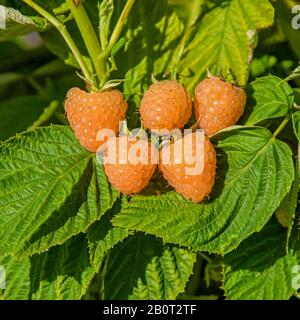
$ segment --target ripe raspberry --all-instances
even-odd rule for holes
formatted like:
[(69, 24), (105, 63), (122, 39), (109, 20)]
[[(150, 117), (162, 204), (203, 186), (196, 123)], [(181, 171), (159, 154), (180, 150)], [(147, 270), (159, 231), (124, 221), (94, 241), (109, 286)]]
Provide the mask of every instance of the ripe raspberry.
[(117, 90), (99, 92), (95, 93), (89, 93), (77, 88), (73, 88), (68, 92), (65, 104), (65, 110), (70, 124), (82, 146), (92, 152), (96, 152), (99, 146), (106, 141), (97, 141), (97, 134), (100, 129), (112, 129), (116, 134), (119, 129), (119, 122), (125, 118), (127, 108), (127, 104), (121, 92)]
[(247, 97), (244, 90), (220, 79), (216, 77), (211, 77), (201, 82), (195, 89), (195, 110), (196, 116), (199, 122), (199, 127), (205, 130), (206, 134), (210, 135), (215, 133), (220, 130), (233, 125), (237, 123), (237, 122), (244, 112)]
[[(201, 202), (211, 191), (215, 181), (216, 163), (216, 154), (213, 146), (206, 136), (200, 141), (196, 139), (196, 133), (191, 133), (178, 140), (164, 148), (160, 152), (160, 160), (159, 167), (164, 177), (175, 190), (186, 198), (191, 200), (194, 202)], [(170, 160), (168, 164), (166, 158)], [(198, 154), (196, 153), (198, 149)]]
[(177, 128), (182, 128), (188, 121), (191, 116), (192, 106), (191, 100), (185, 88), (181, 84), (176, 81), (162, 81), (151, 85), (144, 95), (141, 102), (140, 109), (141, 118), (146, 128), (151, 129), (166, 129), (171, 130)]
[(120, 137), (112, 137), (107, 142), (103, 160), (105, 172), (111, 184), (118, 190), (124, 194), (131, 194), (140, 192), (143, 188), (147, 186), (157, 166), (157, 159), (158, 155), (154, 145), (145, 140), (140, 140), (126, 136), (122, 136)]

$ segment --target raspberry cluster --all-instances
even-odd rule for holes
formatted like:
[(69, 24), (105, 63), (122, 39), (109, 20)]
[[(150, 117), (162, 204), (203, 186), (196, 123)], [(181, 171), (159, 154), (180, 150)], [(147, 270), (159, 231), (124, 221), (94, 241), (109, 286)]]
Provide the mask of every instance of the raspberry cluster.
[[(216, 153), (213, 146), (208, 137), (222, 129), (235, 124), (243, 114), (247, 98), (244, 90), (217, 77), (211, 77), (202, 81), (195, 89), (195, 113), (198, 127), (204, 129), (205, 134), (204, 141), (200, 154), (195, 133), (188, 134), (168, 145), (161, 148), (159, 153), (150, 142), (136, 137), (125, 136), (113, 137), (106, 141), (98, 139), (97, 134), (101, 129), (110, 129), (117, 134), (119, 130), (119, 122), (125, 119), (127, 110), (127, 104), (121, 92), (115, 89), (107, 91), (89, 93), (77, 88), (73, 88), (68, 92), (65, 104), (65, 110), (70, 124), (81, 145), (92, 152), (96, 152), (100, 146), (104, 144), (104, 168), (108, 179), (114, 187), (124, 194), (131, 194), (138, 193), (147, 186), (157, 167), (153, 159), (158, 159), (159, 168), (164, 177), (175, 190), (194, 202), (200, 202), (211, 193), (214, 184), (216, 172)], [(178, 81), (161, 81), (151, 85), (142, 98), (140, 106), (141, 119), (144, 127), (153, 130), (163, 130), (182, 129), (190, 119), (192, 112), (192, 101), (186, 89)], [(186, 157), (181, 157), (181, 162), (177, 161), (176, 146), (189, 142), (189, 153), (194, 156), (192, 161), (187, 162)], [(201, 158), (203, 165), (201, 172), (194, 174), (188, 174), (186, 169), (195, 166)], [(135, 156), (140, 156), (144, 153), (148, 156), (139, 162), (131, 161), (132, 150), (137, 150)], [(112, 164), (108, 159), (112, 150), (117, 157)], [(164, 151), (170, 155), (169, 163), (164, 163), (163, 158)]]

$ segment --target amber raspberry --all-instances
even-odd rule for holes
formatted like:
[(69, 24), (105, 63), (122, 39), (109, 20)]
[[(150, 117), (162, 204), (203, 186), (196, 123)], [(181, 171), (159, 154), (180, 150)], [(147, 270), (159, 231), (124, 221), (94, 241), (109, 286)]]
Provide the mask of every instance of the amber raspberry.
[(142, 99), (140, 107), (140, 112), (142, 121), (145, 127), (149, 129), (156, 130), (182, 128), (188, 121), (191, 116), (192, 107), (192, 103), (188, 93), (184, 87), (178, 81), (163, 81), (152, 84), (145, 93)]
[(83, 146), (91, 152), (96, 152), (99, 146), (106, 141), (97, 141), (97, 133), (102, 129), (110, 129), (117, 133), (119, 129), (119, 122), (125, 119), (127, 108), (127, 104), (123, 97), (122, 93), (120, 91), (116, 90), (89, 93), (77, 88), (73, 88), (68, 92), (65, 104), (65, 109), (70, 125), (81, 144)]
[(112, 137), (107, 141), (103, 159), (105, 172), (111, 184), (123, 194), (131, 194), (138, 193), (147, 186), (157, 166), (158, 153), (153, 144), (150, 143), (146, 140), (125, 136), (118, 137)]
[(160, 150), (159, 167), (164, 177), (175, 190), (186, 198), (191, 200), (194, 202), (201, 202), (211, 191), (215, 181), (216, 165), (216, 154), (213, 146), (206, 136), (202, 136), (202, 139), (198, 140), (196, 138), (196, 133), (191, 133)]
[(211, 77), (201, 82), (195, 89), (195, 112), (200, 128), (203, 128), (208, 135), (211, 135), (222, 129), (236, 124), (237, 122), (244, 112), (247, 97), (245, 91), (241, 88), (235, 86), (216, 77)]

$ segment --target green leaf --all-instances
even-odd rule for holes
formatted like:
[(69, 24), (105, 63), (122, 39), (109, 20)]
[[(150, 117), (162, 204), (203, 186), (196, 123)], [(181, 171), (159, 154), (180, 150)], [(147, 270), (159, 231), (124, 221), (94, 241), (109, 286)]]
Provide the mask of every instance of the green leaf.
[(47, 77), (61, 75), (72, 71), (73, 69), (68, 66), (60, 59), (54, 59), (49, 62), (43, 65), (38, 67), (37, 69), (33, 71), (32, 75), (35, 77)]
[(3, 91), (2, 87), (6, 88), (10, 85), (16, 82), (24, 79), (24, 75), (22, 73), (12, 72), (6, 72), (0, 74), (0, 87)]
[(300, 77), (300, 62), (299, 64), (291, 73), (285, 80), (286, 81), (290, 81), (292, 80)]
[(246, 113), (244, 116), (244, 122), (248, 125), (253, 125), (258, 123), (264, 120), (269, 119), (281, 117), (285, 116), (291, 109), (293, 105), (294, 101), (294, 96), (293, 91), (287, 82), (282, 82), (282, 79), (274, 76), (266, 76), (257, 79), (248, 85), (248, 103), (246, 109)]
[(93, 224), (89, 229), (87, 233), (88, 239), (90, 258), (91, 263), (95, 270), (99, 270), (103, 262), (105, 257), (111, 248), (112, 249), (117, 243), (121, 242), (130, 234), (127, 230), (112, 226), (111, 219), (116, 211), (115, 206), (105, 214), (101, 219), (101, 220)]
[(274, 219), (264, 227), (260, 233), (255, 234), (245, 241), (234, 251), (224, 257), (224, 283), (225, 293), (228, 299), (235, 300), (286, 300), (290, 298), (296, 290), (292, 288), (292, 267), (297, 264), (297, 259), (289, 254), (286, 253), (285, 248), (286, 232)]
[(176, 13), (180, 19), (184, 22), (184, 29), (178, 45), (172, 54), (172, 56), (167, 65), (164, 74), (165, 77), (173, 79), (178, 79), (178, 73), (180, 70), (181, 61), (187, 52), (185, 50), (188, 45), (193, 37), (196, 29), (197, 32), (197, 22), (202, 14), (205, 2), (204, 0), (193, 0), (189, 1), (179, 0), (169, 0), (168, 3)]
[(23, 97), (18, 97), (7, 100), (0, 103), (0, 115), (1, 119), (0, 126), (0, 140), (5, 140), (10, 137), (15, 135), (15, 134), (23, 131), (33, 124), (36, 119), (42, 114), (45, 107), (47, 107), (48, 103), (46, 100), (39, 96), (21, 96)]
[[(297, 212), (297, 215), (295, 224), (293, 226), (291, 234), (289, 246), (290, 252), (292, 254), (298, 259), (298, 265), (300, 261), (300, 219), (299, 212)], [(298, 289), (300, 289), (300, 282), (298, 282)], [(300, 281), (300, 276), (298, 276), (298, 281)], [(297, 271), (296, 271), (296, 272), (300, 273)]]
[(105, 49), (108, 43), (109, 37), (110, 27), (110, 23), (113, 15), (114, 9), (114, 1), (112, 0), (104, 0), (99, 3), (98, 2), (99, 18), (99, 28), (100, 40), (102, 48), (103, 49)]
[[(48, 11), (52, 11), (54, 15), (58, 19), (63, 22), (72, 38), (76, 44), (85, 62), (91, 73), (93, 73), (93, 69), (91, 60), (81, 34), (77, 25), (70, 13), (69, 6), (66, 1), (60, 0), (59, 3), (59, 7), (56, 0), (48, 1), (38, 0), (42, 3), (40, 5), (44, 8), (48, 9)], [(47, 48), (61, 59), (68, 65), (80, 69), (77, 61), (64, 40), (56, 28), (51, 28), (40, 34), (41, 35)], [(88, 15), (89, 15), (92, 25), (98, 27), (98, 12), (97, 7), (98, 1), (84, 1), (84, 5)]]
[(265, 54), (260, 56), (254, 57), (251, 63), (250, 68), (251, 77), (255, 79), (256, 78), (262, 76), (266, 74), (270, 74), (273, 69), (277, 66), (278, 60), (274, 55)]
[(44, 109), (42, 113), (34, 122), (29, 128), (26, 129), (29, 131), (31, 131), (39, 127), (48, 122), (58, 109), (60, 106), (60, 105), (59, 101), (53, 100), (55, 101), (51, 101), (49, 105), (45, 108)]
[(205, 0), (192, 0), (188, 1), (184, 0), (168, 0), (168, 4), (173, 7), (176, 13), (179, 17), (181, 20), (185, 21), (185, 25), (189, 27), (195, 24), (195, 23), (201, 15), (203, 7)]
[(249, 68), (249, 64), (252, 58), (254, 43), (254, 37), (256, 30), (269, 27), (273, 24), (274, 14), (274, 9), (268, 0), (223, 0), (213, 4), (213, 8), (207, 12), (201, 20), (195, 34), (193, 39), (186, 49), (187, 53), (181, 64), (181, 73), (185, 75), (192, 72), (192, 76), (181, 78), (182, 82), (187, 86), (189, 90), (193, 90), (198, 82), (204, 77), (208, 68), (213, 72), (217, 72), (219, 68), (226, 75), (231, 72), (241, 86), (247, 83)]
[(296, 136), (300, 143), (300, 110), (295, 112), (294, 112), (292, 116), (292, 117), (294, 132)]
[(129, 102), (129, 108), (128, 115), (130, 127), (135, 127), (139, 121), (139, 117), (136, 111), (136, 106), (140, 103), (141, 94), (148, 86), (151, 82), (151, 75), (153, 74), (158, 78), (162, 78), (178, 45), (181, 36), (183, 32), (184, 26), (172, 8), (168, 6), (166, 0), (157, 1), (155, 0), (142, 0), (136, 2), (129, 16), (127, 26), (124, 33), (124, 38), (127, 40), (125, 45), (115, 58), (118, 70), (112, 74), (112, 78), (125, 78), (123, 93)]
[(86, 231), (95, 221), (99, 220), (106, 211), (111, 208), (118, 195), (117, 191), (111, 188), (109, 183), (106, 178), (104, 171), (101, 165), (97, 163), (95, 156), (90, 173), (85, 171), (84, 178), (79, 185), (72, 189), (72, 193), (62, 207), (56, 212), (44, 223), (38, 229), (24, 246), (19, 254), (27, 254), (40, 253), (55, 245), (63, 243), (73, 236)]
[(0, 187), (1, 191), (0, 200), (0, 251), (3, 255), (19, 251), (23, 246), (39, 228), (53, 214), (59, 212), (70, 196), (74, 188), (79, 185), (92, 156), (82, 148), (76, 140), (70, 128), (61, 126), (51, 126), (17, 136), (0, 145)]
[(30, 291), (30, 262), (28, 257), (22, 260), (18, 260), (14, 257), (10, 256), (0, 257), (0, 268), (5, 268), (5, 290), (0, 290), (0, 300), (28, 300)]
[(295, 168), (295, 177), (290, 191), (284, 198), (276, 212), (276, 216), (278, 220), (281, 224), (284, 227), (289, 229), (288, 234), (288, 239), (290, 235), (290, 231), (294, 222), (298, 200), (298, 195), (300, 186), (299, 179), (299, 163), (300, 162), (296, 161)]
[(150, 197), (140, 196), (134, 196), (131, 200), (113, 220), (113, 225), (132, 230), (143, 231), (161, 237), (165, 241), (190, 247), (196, 251), (206, 251), (223, 254), (232, 250), (253, 233), (262, 229), (291, 187), (294, 176), (294, 171), (291, 150), (286, 144), (274, 138), (267, 129), (256, 127), (242, 127), (227, 131), (215, 136), (217, 151), (219, 155), (217, 178), (211, 200), (198, 205), (191, 202), (174, 192), (167, 193), (163, 195)]
[(184, 292), (187, 283), (193, 271), (193, 267), (196, 260), (196, 255), (185, 249), (175, 247), (165, 246), (161, 255), (161, 256), (152, 258), (151, 262), (147, 266), (145, 273), (145, 280), (140, 279), (139, 277), (137, 286), (133, 290), (133, 292), (128, 299), (137, 300), (174, 300), (180, 293)]
[(298, 105), (300, 105), (300, 88), (294, 88), (293, 92), (294, 90), (295, 99), (295, 103)]
[(31, 259), (31, 277), (32, 281), (31, 286), (31, 299), (36, 300), (78, 300), (85, 294), (91, 281), (95, 274), (95, 270), (90, 264), (86, 236), (81, 234), (68, 240), (65, 244), (51, 248), (49, 251), (39, 255), (34, 255)]
[(163, 246), (161, 240), (138, 233), (126, 239), (122, 244), (115, 247), (109, 255), (104, 281), (104, 299), (175, 299), (178, 294), (184, 291), (185, 286), (192, 272), (195, 259), (195, 254), (191, 253), (184, 249), (180, 249), (173, 247)]
[[(0, 41), (5, 41), (34, 31), (38, 31), (42, 29), (42, 27), (46, 27), (46, 21), (42, 18), (37, 19), (35, 21), (29, 17), (24, 15), (19, 11), (9, 7), (5, 7), (0, 4), (0, 10), (1, 14), (0, 19), (2, 19), (4, 13), (5, 21), (5, 28), (0, 28)], [(39, 24), (36, 23), (39, 22)]]
[(122, 244), (116, 246), (110, 253), (107, 259), (103, 287), (104, 289), (104, 294), (103, 298), (111, 300), (118, 299), (127, 299), (132, 292), (133, 288), (137, 285), (138, 278), (144, 276), (147, 265), (148, 265), (153, 257), (161, 254), (162, 246), (161, 240), (146, 236), (141, 233), (128, 237)]
[[(66, 44), (64, 40), (55, 28), (52, 28), (40, 34), (47, 48), (65, 62), (66, 64), (79, 69), (79, 65), (78, 65), (77, 61)], [(82, 55), (85, 62), (90, 70), (92, 70), (92, 64), (87, 52), (86, 48), (83, 42), (82, 37), (74, 20), (66, 22), (66, 26), (72, 38), (76, 43)]]

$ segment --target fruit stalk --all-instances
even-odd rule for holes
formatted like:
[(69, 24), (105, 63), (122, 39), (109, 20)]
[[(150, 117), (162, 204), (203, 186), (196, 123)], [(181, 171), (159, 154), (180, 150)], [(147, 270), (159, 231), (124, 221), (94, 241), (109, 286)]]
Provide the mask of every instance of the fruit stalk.
[(65, 25), (40, 6), (37, 4), (32, 0), (21, 0), (25, 3), (32, 8), (42, 16), (48, 21), (58, 30), (73, 54), (83, 74), (87, 81), (92, 83), (93, 82), (88, 68), (77, 46), (68, 31)]
[(88, 51), (98, 78), (100, 83), (101, 83), (106, 71), (105, 61), (102, 61), (98, 58), (102, 51), (99, 41), (94, 30), (93, 26), (81, 1), (77, 4), (72, 0), (67, 0), (68, 7), (69, 7), (75, 20), (83, 39), (85, 44)]

